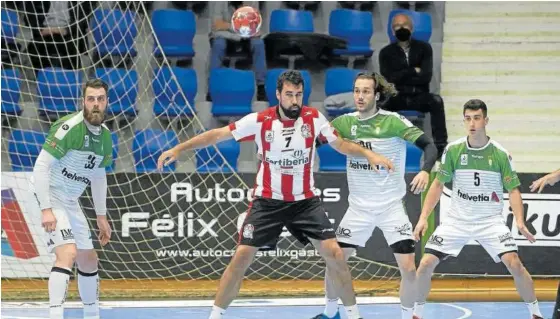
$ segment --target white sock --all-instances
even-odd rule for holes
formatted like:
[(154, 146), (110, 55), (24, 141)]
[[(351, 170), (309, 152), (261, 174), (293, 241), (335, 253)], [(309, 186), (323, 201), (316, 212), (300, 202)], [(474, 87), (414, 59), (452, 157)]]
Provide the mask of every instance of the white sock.
[(361, 318), (360, 314), (359, 313), (358, 306), (356, 305), (352, 305), (354, 306), (345, 307), (346, 312), (347, 316), (348, 319), (357, 319)]
[(97, 271), (91, 273), (87, 273), (81, 272), (78, 268), (78, 286), (79, 294), (81, 298), (83, 305), (83, 319), (99, 319), (99, 277)]
[(72, 273), (70, 269), (66, 268), (56, 267), (52, 267), (48, 282), (49, 298), (50, 309), (49, 311), (50, 315), (50, 319), (62, 319), (65, 317), (63, 316), (64, 310), (63, 305), (65, 301), (67, 293), (69, 278)]
[(423, 312), (425, 304), (425, 302), (420, 302), (415, 303), (414, 311), (414, 315), (415, 315), (419, 318), (423, 318)]
[(401, 305), (401, 318), (404, 319), (412, 319), (413, 315), (413, 312), (414, 308), (407, 308)]
[(326, 298), (326, 302), (325, 309), (323, 313), (323, 314), (329, 318), (331, 318), (335, 316), (338, 311), (338, 298), (336, 299), (329, 299), (327, 296)]
[(538, 303), (538, 300), (533, 301), (535, 302), (530, 303), (526, 303), (527, 306), (531, 314), (531, 315), (535, 315), (541, 317), (542, 317)]
[(226, 310), (221, 308), (214, 305), (212, 308), (212, 311), (210, 315), (209, 319), (222, 319), (222, 316), (225, 314)]

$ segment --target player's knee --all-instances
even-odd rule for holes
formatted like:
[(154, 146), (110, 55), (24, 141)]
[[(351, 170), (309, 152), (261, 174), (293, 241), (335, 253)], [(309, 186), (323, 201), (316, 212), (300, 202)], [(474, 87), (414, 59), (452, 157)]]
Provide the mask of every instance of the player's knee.
[(76, 260), (78, 265), (78, 269), (83, 272), (88, 273), (95, 272), (98, 268), (98, 257), (96, 251), (93, 249), (80, 249), (78, 251)]
[(420, 275), (433, 273), (433, 272), (439, 261), (438, 257), (430, 254), (426, 254), (422, 259), (419, 265), (417, 272)]
[(395, 254), (410, 254), (415, 252), (415, 243), (412, 239), (408, 239), (406, 240), (402, 240), (392, 244), (390, 246)]
[(522, 275), (525, 271), (525, 268), (521, 261), (516, 253), (509, 253), (501, 257), (504, 263), (510, 272), (513, 276), (518, 276)]
[(65, 244), (55, 248), (56, 264), (59, 265), (64, 266), (68, 268), (72, 268), (75, 261), (77, 257), (77, 249), (75, 244)]

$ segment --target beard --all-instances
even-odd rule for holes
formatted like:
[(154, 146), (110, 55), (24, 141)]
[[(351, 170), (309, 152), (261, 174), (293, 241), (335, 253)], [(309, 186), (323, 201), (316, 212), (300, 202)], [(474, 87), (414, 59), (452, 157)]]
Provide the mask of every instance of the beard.
[(298, 107), (296, 109), (290, 108), (286, 108), (282, 106), (281, 105), (284, 115), (287, 117), (291, 119), (297, 119), (301, 113), (302, 108), (303, 107), (298, 105), (294, 105), (291, 107), (296, 106)]
[(361, 110), (359, 110), (359, 112), (364, 113), (370, 112), (372, 110), (376, 107), (376, 102), (375, 100), (365, 106), (365, 108)]
[(91, 110), (91, 111), (84, 107), (83, 111), (85, 119), (91, 124), (97, 126), (99, 126), (104, 122), (105, 118), (105, 112), (101, 112), (99, 109), (95, 109)]

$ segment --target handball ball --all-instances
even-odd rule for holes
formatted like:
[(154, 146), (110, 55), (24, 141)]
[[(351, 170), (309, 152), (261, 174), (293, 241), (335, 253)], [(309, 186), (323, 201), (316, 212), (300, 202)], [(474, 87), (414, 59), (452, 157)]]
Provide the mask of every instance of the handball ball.
[(233, 31), (238, 34), (242, 37), (246, 38), (255, 36), (259, 31), (261, 27), (262, 22), (262, 18), (259, 11), (249, 6), (245, 6), (236, 10), (233, 14), (231, 19), (231, 23)]

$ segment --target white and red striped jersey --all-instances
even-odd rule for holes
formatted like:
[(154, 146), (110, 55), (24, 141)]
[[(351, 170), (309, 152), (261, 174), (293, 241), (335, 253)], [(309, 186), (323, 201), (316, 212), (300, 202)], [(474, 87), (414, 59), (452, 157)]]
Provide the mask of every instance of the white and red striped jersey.
[(258, 156), (260, 160), (253, 196), (288, 201), (296, 201), (310, 198), (317, 195), (314, 185), (313, 170), (315, 155), (315, 141), (317, 137), (330, 143), (338, 138), (338, 134), (328, 121), (317, 109), (304, 106), (299, 117), (295, 120), (280, 120), (277, 106), (258, 113), (252, 113), (234, 123), (230, 123), (230, 129), (236, 141), (254, 140), (258, 147)]

